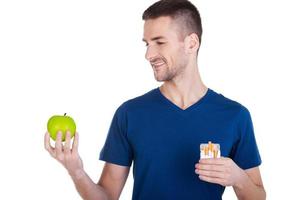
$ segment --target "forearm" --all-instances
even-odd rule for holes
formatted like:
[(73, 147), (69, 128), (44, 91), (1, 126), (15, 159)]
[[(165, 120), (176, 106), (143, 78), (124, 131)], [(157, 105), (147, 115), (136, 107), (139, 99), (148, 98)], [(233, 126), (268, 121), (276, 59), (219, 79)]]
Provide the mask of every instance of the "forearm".
[(266, 198), (266, 193), (263, 187), (255, 184), (253, 182), (250, 178), (245, 172), (240, 181), (237, 185), (233, 186), (235, 192), (239, 200), (265, 200)]
[(109, 200), (109, 199), (104, 189), (99, 185), (94, 183), (91, 179), (85, 172), (86, 171), (83, 170), (79, 171), (75, 174), (70, 175), (74, 183), (77, 190), (81, 197), (85, 200)]

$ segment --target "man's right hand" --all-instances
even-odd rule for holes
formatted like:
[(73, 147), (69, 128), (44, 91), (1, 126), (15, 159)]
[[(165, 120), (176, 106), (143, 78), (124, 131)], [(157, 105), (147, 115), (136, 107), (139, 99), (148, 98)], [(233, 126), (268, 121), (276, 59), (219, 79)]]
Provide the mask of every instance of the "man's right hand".
[(66, 140), (64, 144), (62, 143), (61, 138), (62, 137), (61, 133), (58, 133), (55, 143), (55, 147), (52, 147), (50, 143), (50, 137), (48, 132), (46, 131), (44, 141), (45, 149), (49, 152), (51, 156), (61, 163), (67, 170), (74, 182), (77, 190), (83, 199), (91, 199), (106, 200), (110, 199), (115, 200), (119, 199), (122, 190), (125, 184), (130, 168), (125, 166), (122, 166), (110, 163), (105, 163), (102, 174), (97, 184), (95, 184), (91, 178), (86, 174), (83, 168), (83, 164), (81, 159), (78, 153), (78, 139), (79, 141), (78, 133), (76, 133), (72, 144), (72, 149), (70, 146), (71, 141), (69, 131), (66, 135)]
[(71, 143), (70, 132), (68, 131), (67, 130), (65, 144), (62, 143), (62, 133), (59, 131), (57, 135), (55, 143), (55, 147), (52, 147), (50, 141), (50, 137), (48, 132), (45, 133), (44, 142), (45, 149), (50, 153), (50, 155), (63, 165), (65, 167), (72, 178), (80, 178), (84, 173), (83, 164), (81, 159), (78, 153), (78, 143), (79, 137), (77, 132), (76, 131), (75, 136), (72, 145), (72, 149), (71, 147)]

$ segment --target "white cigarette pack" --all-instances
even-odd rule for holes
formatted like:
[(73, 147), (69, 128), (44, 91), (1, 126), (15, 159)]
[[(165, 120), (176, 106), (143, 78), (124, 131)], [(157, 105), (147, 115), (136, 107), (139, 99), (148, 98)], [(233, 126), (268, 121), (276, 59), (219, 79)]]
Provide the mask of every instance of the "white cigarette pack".
[(220, 145), (216, 143), (212, 143), (210, 140), (208, 143), (204, 143), (200, 144), (200, 159), (209, 158), (220, 158), (221, 154), (220, 147)]

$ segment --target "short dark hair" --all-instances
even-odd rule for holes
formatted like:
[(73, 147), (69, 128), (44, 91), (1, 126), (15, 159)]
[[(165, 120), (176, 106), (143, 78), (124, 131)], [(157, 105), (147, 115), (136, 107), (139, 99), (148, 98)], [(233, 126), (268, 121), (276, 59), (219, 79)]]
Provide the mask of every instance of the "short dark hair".
[(152, 5), (144, 11), (142, 18), (143, 20), (154, 19), (159, 18), (157, 17), (167, 16), (171, 17), (173, 19), (179, 19), (184, 23), (181, 23), (181, 30), (185, 30), (186, 31), (185, 36), (189, 35), (189, 34), (193, 33), (197, 34), (197, 35), (201, 44), (202, 28), (201, 18), (198, 10), (190, 1), (186, 0), (160, 0)]

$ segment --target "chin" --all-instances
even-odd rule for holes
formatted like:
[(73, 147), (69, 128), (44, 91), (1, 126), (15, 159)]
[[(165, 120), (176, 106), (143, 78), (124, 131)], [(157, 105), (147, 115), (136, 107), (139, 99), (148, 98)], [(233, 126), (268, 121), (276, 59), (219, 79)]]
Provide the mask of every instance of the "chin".
[(160, 77), (155, 77), (156, 81), (160, 82), (164, 82), (169, 81), (168, 79)]
[(171, 80), (173, 77), (171, 76), (168, 75), (170, 74), (162, 73), (154, 73), (154, 78), (155, 76), (156, 81), (161, 82), (163, 82)]
[(158, 82), (163, 82), (164, 80), (164, 79), (157, 77), (155, 77), (155, 80)]
[(164, 81), (164, 78), (166, 77), (162, 76), (164, 74), (160, 73), (155, 73), (154, 71), (154, 77), (156, 81), (160, 82)]

